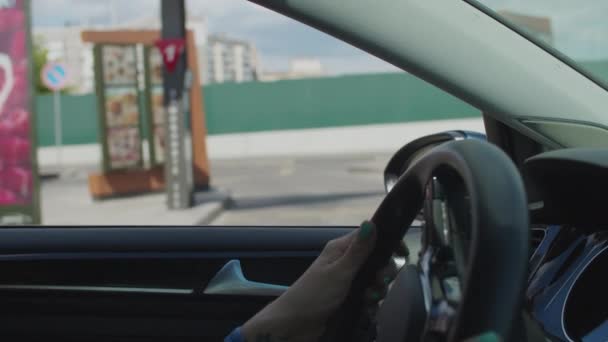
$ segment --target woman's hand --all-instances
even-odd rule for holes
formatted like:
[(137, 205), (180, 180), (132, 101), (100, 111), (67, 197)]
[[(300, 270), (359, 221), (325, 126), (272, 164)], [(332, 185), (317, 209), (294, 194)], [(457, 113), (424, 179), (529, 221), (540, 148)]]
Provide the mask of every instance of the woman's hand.
[[(282, 295), (244, 324), (242, 328), (243, 334), (247, 342), (268, 341), (315, 341), (323, 334), (327, 320), (340, 306), (348, 293), (351, 283), (358, 271), (373, 249), (376, 239), (376, 228), (370, 221), (365, 221), (358, 229), (340, 238), (328, 242), (319, 256), (298, 280)], [(389, 283), (395, 276), (397, 270), (394, 265), (390, 265), (378, 274), (377, 284), (367, 292), (370, 307), (373, 311), (386, 292)]]

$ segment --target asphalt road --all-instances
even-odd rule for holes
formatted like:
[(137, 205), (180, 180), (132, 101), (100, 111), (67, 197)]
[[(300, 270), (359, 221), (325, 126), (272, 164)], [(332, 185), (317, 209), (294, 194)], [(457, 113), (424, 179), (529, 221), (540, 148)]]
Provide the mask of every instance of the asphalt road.
[(227, 190), (232, 194), (233, 204), (211, 224), (218, 225), (357, 225), (363, 220), (370, 217), (384, 196), (382, 172), (391, 155), (359, 155), (312, 157), (224, 160), (212, 161), (212, 186)]

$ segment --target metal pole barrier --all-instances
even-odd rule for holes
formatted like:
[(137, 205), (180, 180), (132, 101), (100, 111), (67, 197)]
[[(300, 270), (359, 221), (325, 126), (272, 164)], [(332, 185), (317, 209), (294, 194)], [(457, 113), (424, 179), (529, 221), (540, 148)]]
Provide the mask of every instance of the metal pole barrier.
[(57, 162), (58, 171), (60, 172), (62, 167), (62, 127), (61, 104), (61, 96), (59, 91), (54, 91), (54, 113), (55, 135), (55, 142)]
[[(191, 120), (185, 120), (182, 124), (184, 127), (183, 131), (184, 133), (184, 154), (185, 164), (186, 186), (190, 193), (194, 187), (193, 170), (193, 160), (192, 141), (191, 128), (186, 130), (187, 123)], [(192, 84), (192, 73), (186, 68), (184, 79), (182, 99), (182, 106), (183, 118), (187, 119), (186, 113), (190, 113), (192, 116), (190, 105), (190, 91)]]
[[(192, 203), (192, 187), (189, 183), (187, 171), (191, 171), (192, 166), (187, 164), (186, 160), (185, 141), (184, 108), (182, 100), (184, 89), (184, 81), (186, 69), (186, 54), (176, 49), (174, 44), (171, 51), (167, 46), (167, 54), (177, 58), (175, 69), (171, 72), (165, 66), (163, 74), (165, 115), (167, 145), (165, 149), (165, 180), (167, 195), (167, 202), (169, 209), (184, 209), (190, 207)], [(161, 9), (162, 27), (161, 31), (163, 39), (179, 39), (184, 40), (186, 36), (185, 21), (185, 5), (184, 0), (162, 0)]]

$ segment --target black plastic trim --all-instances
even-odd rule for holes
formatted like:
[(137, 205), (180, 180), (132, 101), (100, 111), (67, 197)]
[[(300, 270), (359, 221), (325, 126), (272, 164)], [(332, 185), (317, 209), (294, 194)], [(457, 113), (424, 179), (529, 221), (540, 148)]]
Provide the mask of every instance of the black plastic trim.
[(138, 253), (197, 253), (229, 253), (272, 252), (285, 252), (296, 253), (322, 249), (327, 241), (345, 234), (356, 227), (240, 227), (236, 226), (214, 227), (96, 227), (32, 227), (0, 229), (0, 255), (22, 254), (74, 254), (85, 253), (91, 255), (98, 253)]

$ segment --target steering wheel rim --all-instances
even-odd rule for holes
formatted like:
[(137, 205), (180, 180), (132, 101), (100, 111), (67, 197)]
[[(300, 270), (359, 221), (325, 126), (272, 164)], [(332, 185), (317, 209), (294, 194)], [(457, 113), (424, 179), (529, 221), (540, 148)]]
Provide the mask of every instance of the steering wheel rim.
[(470, 199), (471, 230), (472, 236), (468, 261), (463, 275), (461, 300), (447, 335), (447, 341), (457, 341), (486, 332), (492, 332), (507, 341), (520, 307), (526, 279), (529, 242), (529, 224), (527, 204), (523, 182), (514, 164), (500, 149), (488, 143), (474, 140), (465, 140), (445, 143), (434, 148), (409, 168), (381, 203), (372, 218), (377, 228), (377, 243), (370, 256), (353, 281), (347, 297), (334, 321), (329, 324), (329, 331), (335, 340), (361, 341), (370, 339), (373, 323), (365, 313), (364, 290), (371, 285), (378, 270), (388, 263), (393, 253), (424, 203), (426, 186), (434, 177), (443, 178), (455, 175), (461, 179)]

